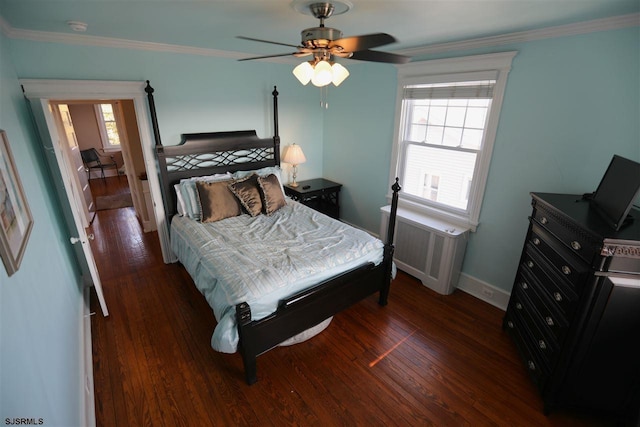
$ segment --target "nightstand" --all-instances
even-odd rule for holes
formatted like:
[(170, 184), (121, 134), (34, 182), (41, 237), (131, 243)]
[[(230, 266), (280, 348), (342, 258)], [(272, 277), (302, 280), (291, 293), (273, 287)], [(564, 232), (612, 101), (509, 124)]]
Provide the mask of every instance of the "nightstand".
[(339, 219), (339, 193), (342, 186), (343, 185), (321, 178), (299, 181), (297, 187), (293, 187), (288, 184), (283, 185), (286, 195), (299, 202), (316, 210), (336, 219)]

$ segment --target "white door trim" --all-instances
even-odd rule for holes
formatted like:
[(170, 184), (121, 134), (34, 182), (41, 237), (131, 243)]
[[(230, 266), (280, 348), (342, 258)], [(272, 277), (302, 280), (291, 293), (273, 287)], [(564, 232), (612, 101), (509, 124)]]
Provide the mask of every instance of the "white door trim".
[[(172, 262), (174, 258), (171, 254), (168, 227), (166, 223), (161, 189), (158, 170), (156, 165), (154, 144), (155, 140), (152, 136), (149, 118), (149, 110), (145, 93), (146, 82), (140, 81), (109, 81), (87, 80), (63, 80), (19, 79), (26, 97), (33, 100), (109, 100), (132, 99), (134, 104), (150, 191), (154, 206), (154, 211), (164, 263)], [(48, 109), (45, 109), (45, 115), (50, 114)]]

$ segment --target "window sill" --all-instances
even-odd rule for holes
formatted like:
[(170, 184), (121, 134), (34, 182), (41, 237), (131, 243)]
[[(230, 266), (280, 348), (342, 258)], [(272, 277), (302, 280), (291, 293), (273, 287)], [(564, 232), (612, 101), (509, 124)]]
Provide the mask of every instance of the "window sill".
[(108, 147), (109, 148), (105, 147), (104, 146), (103, 151), (106, 153), (110, 153), (121, 152), (121, 148), (120, 147), (116, 148)]
[[(421, 217), (428, 218), (432, 221), (443, 224), (443, 227), (451, 229), (452, 228), (464, 231), (468, 230), (472, 232), (475, 232), (479, 223), (471, 221), (469, 218), (440, 210), (407, 200), (400, 198), (398, 202), (399, 209), (403, 209), (404, 212), (410, 212)], [(392, 197), (388, 196), (388, 201), (390, 201)]]

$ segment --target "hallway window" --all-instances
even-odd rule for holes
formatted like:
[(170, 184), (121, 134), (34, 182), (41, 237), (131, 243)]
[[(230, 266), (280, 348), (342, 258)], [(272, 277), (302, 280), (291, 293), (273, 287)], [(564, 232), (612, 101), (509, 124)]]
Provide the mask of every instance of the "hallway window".
[(102, 144), (105, 151), (120, 151), (120, 138), (115, 117), (114, 106), (113, 104), (95, 104), (96, 112), (96, 116), (97, 118), (102, 140)]

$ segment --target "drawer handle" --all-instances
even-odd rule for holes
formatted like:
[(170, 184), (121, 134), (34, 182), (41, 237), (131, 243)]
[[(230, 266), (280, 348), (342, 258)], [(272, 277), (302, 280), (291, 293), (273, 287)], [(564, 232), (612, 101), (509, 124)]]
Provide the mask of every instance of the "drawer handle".
[(577, 241), (572, 241), (571, 243), (571, 247), (576, 251), (581, 249), (581, 246), (579, 242)]
[(529, 268), (533, 268), (534, 267), (534, 263), (530, 260), (528, 262), (527, 260), (527, 265)]
[(562, 271), (565, 275), (569, 275), (571, 274), (571, 270), (568, 266), (564, 265), (562, 267)]
[(526, 282), (522, 282), (521, 285), (522, 289), (527, 290), (529, 288), (527, 283)]
[(554, 322), (551, 316), (547, 316), (545, 319), (546, 323), (550, 326), (554, 326)]
[(547, 346), (544, 340), (539, 340), (539, 348), (543, 350), (544, 350), (548, 347)]
[(557, 302), (561, 302), (563, 299), (562, 295), (558, 292), (556, 292), (553, 294), (555, 299)]
[(539, 245), (540, 243), (540, 239), (536, 237), (534, 237), (533, 240), (532, 240), (535, 245)]
[(542, 217), (541, 219), (541, 223), (543, 224), (547, 224), (548, 223), (548, 219), (546, 217)]
[(521, 303), (517, 302), (519, 303), (516, 303), (516, 307), (518, 310), (522, 310), (523, 307)]
[(514, 328), (514, 324), (513, 322), (509, 320), (507, 323), (508, 327), (512, 329)]
[(535, 371), (536, 369), (535, 363), (533, 361), (529, 360), (528, 363), (528, 367), (531, 371)]

